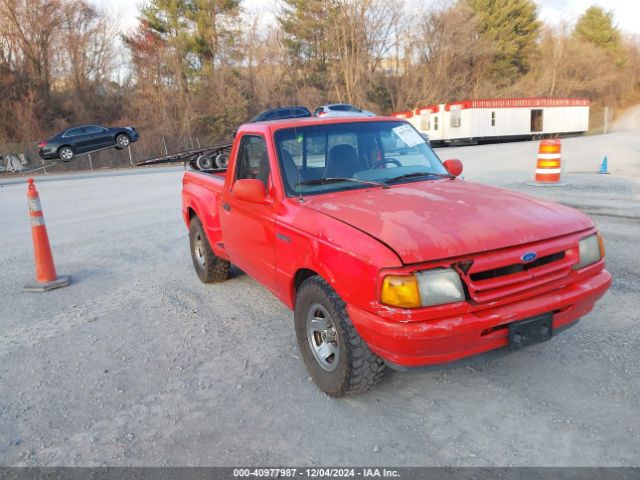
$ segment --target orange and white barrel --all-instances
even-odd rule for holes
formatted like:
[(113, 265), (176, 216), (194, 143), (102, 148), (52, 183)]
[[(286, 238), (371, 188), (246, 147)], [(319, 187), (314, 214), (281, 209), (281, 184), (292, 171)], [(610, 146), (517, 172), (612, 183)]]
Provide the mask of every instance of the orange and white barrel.
[(540, 142), (535, 175), (535, 182), (549, 184), (560, 182), (561, 172), (561, 143), (559, 139), (548, 139)]

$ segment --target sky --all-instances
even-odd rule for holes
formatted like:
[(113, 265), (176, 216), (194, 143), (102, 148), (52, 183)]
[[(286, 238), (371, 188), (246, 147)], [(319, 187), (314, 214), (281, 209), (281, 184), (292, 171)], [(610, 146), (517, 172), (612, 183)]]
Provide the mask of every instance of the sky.
[[(615, 21), (621, 30), (634, 34), (640, 34), (640, 2), (636, 0), (535, 0), (539, 7), (539, 13), (542, 20), (551, 25), (560, 25), (564, 23), (573, 24), (582, 13), (590, 6), (595, 4), (613, 12)], [(138, 11), (138, 6), (143, 0), (89, 0), (90, 2), (111, 12), (115, 17), (120, 19), (121, 26), (125, 31), (135, 25)], [(272, 14), (276, 11), (277, 0), (242, 0), (246, 11), (261, 14), (264, 19), (273, 18)]]

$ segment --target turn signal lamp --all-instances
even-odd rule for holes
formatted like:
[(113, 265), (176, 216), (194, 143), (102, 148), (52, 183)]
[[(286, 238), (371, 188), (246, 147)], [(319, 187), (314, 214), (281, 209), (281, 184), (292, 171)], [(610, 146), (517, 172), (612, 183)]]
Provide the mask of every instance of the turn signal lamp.
[(417, 278), (413, 275), (389, 275), (384, 277), (381, 294), (381, 302), (386, 305), (407, 308), (415, 308), (421, 306), (420, 290)]
[(600, 257), (603, 258), (605, 257), (605, 248), (603, 238), (601, 233), (599, 231), (597, 234), (599, 246), (600, 253)]

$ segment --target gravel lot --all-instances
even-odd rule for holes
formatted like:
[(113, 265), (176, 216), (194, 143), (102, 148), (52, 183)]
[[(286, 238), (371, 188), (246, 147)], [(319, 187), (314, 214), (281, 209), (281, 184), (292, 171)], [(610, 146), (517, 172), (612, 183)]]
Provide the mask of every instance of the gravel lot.
[[(115, 174), (51, 175), (37, 179), (58, 271), (73, 276), (73, 286), (44, 294), (23, 294), (21, 286), (33, 279), (32, 246), (26, 208), (26, 184), (0, 181), (0, 465), (280, 465), (501, 466), (505, 465), (604, 466), (640, 465), (640, 278), (640, 119), (640, 110), (634, 110), (623, 122), (630, 130), (563, 141), (566, 188), (530, 187), (538, 143), (527, 142), (438, 149), (441, 158), (460, 158), (465, 164), (465, 179), (503, 186), (563, 202), (591, 214), (606, 237), (608, 267), (614, 278), (613, 287), (590, 315), (554, 340), (493, 361), (441, 372), (388, 375), (383, 384), (368, 394), (337, 400), (324, 396), (310, 381), (297, 351), (291, 313), (253, 279), (238, 270), (226, 284), (201, 285), (192, 269), (186, 230), (180, 218), (181, 169), (171, 168)], [(611, 175), (595, 175), (603, 155), (608, 156)]]

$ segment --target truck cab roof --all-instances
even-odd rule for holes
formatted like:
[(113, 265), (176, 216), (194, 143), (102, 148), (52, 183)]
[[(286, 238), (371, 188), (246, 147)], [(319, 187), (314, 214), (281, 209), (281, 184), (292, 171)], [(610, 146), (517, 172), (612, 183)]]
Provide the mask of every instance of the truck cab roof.
[(377, 122), (406, 122), (405, 120), (390, 116), (362, 117), (342, 117), (335, 116), (331, 117), (310, 117), (278, 120), (246, 123), (238, 128), (237, 133), (242, 133), (245, 131), (269, 133), (282, 129), (288, 128), (303, 127), (318, 125), (352, 123)]

